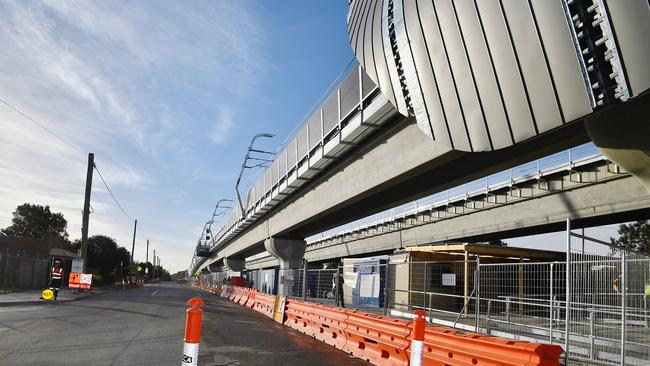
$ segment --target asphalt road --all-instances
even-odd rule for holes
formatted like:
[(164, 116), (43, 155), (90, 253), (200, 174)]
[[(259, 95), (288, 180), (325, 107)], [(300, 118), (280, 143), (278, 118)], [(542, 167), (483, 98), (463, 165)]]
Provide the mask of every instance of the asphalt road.
[(188, 287), (170, 283), (147, 286), (131, 290), (107, 293), (75, 302), (37, 305), (0, 307), (0, 365), (180, 365), (185, 316), (186, 301), (193, 296), (202, 296), (206, 302), (198, 365), (368, 365), (328, 345), (278, 324), (258, 313), (208, 293), (197, 291)]

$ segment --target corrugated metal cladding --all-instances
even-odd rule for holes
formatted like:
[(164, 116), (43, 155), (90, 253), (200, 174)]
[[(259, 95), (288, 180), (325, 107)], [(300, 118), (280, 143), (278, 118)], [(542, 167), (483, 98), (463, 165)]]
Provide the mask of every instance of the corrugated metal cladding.
[[(358, 60), (369, 77), (403, 114), (407, 111), (416, 117), (419, 126), (437, 142), (461, 151), (488, 151), (507, 147), (553, 129), (593, 111), (583, 72), (562, 0), (354, 0), (350, 5), (348, 29), (350, 43)], [(637, 16), (630, 24), (621, 26), (621, 52), (643, 53), (634, 60), (642, 60), (648, 53), (648, 47), (638, 45), (636, 38), (640, 30), (647, 31), (649, 25)], [(619, 0), (613, 8), (614, 20), (632, 15), (625, 12), (636, 5), (638, 11), (647, 11), (647, 1), (631, 0), (630, 6)], [(627, 70), (640, 80), (648, 79), (647, 57), (645, 63), (630, 63)], [(635, 79), (629, 74), (632, 90), (635, 86)]]

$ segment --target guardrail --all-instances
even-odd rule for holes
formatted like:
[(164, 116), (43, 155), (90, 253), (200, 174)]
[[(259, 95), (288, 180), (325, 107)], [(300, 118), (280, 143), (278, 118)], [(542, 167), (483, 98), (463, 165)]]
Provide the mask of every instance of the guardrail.
[(534, 179), (538, 179), (561, 170), (568, 170), (573, 169), (596, 158), (605, 158), (598, 150), (593, 143), (587, 143), (567, 150), (484, 177), (467, 183), (376, 214), (318, 234), (307, 239), (308, 245), (310, 245), (352, 232), (361, 230), (400, 218), (415, 215), (427, 211), (432, 208), (444, 205), (470, 197), (485, 194), (506, 187)]

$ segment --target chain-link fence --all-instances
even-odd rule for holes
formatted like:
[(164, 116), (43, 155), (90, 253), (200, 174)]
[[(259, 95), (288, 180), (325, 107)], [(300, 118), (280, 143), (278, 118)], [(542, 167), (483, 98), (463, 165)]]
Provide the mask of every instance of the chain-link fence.
[(23, 289), (43, 288), (47, 285), (49, 272), (49, 260), (44, 260), (24, 257), (22, 256), (15, 256), (4, 254), (0, 254), (0, 287)]

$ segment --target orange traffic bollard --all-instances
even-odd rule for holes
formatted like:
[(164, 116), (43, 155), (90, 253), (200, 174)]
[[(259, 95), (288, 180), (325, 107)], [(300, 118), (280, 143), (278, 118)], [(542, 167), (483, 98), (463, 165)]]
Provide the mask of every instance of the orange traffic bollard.
[(193, 297), (186, 303), (192, 307), (186, 311), (186, 323), (184, 341), (183, 356), (181, 366), (194, 366), (198, 365), (198, 355), (201, 333), (201, 325), (203, 312), (199, 307), (204, 305), (204, 301), (198, 297)]
[(423, 347), (425, 338), (425, 330), (426, 324), (425, 319), (426, 313), (420, 309), (415, 312), (415, 318), (413, 324), (413, 328), (411, 346), (411, 355), (410, 366), (422, 366), (423, 351)]

